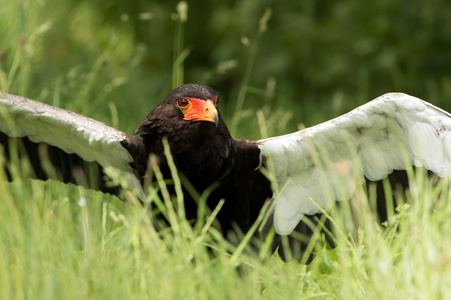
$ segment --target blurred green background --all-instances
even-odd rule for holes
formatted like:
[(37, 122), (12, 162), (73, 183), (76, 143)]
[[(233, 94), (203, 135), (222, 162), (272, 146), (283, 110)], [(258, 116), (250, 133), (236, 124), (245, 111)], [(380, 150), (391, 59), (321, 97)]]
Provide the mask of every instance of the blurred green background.
[[(221, 94), (220, 111), (236, 137), (257, 139), (262, 136), (286, 133), (303, 126), (310, 126), (336, 116), (389, 91), (402, 91), (429, 101), (451, 112), (451, 5), (446, 0), (394, 1), (390, 0), (302, 1), (249, 0), (235, 1), (187, 1), (187, 21), (181, 15), (179, 1), (41, 0), (2, 0), (0, 4), (0, 90), (56, 105), (98, 119), (132, 133), (152, 108), (162, 100), (176, 82), (172, 79), (179, 73), (178, 81), (199, 83), (211, 86)], [(263, 119), (268, 128), (266, 132), (259, 129)]]

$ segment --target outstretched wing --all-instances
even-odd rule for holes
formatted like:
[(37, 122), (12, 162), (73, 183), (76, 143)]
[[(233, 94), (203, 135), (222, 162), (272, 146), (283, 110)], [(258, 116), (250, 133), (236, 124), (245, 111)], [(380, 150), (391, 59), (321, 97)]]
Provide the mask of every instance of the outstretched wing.
[[(21, 97), (0, 92), (0, 131), (10, 137), (26, 138), (28, 143), (44, 143), (59, 151), (58, 155), (64, 154), (76, 156), (87, 162), (96, 162), (104, 169), (111, 168), (127, 174), (132, 174), (132, 169), (130, 165), (133, 161), (131, 154), (120, 144), (131, 136), (97, 121), (72, 112)], [(135, 178), (128, 180), (134, 182), (132, 186), (137, 187), (137, 178), (133, 175), (129, 175)], [(39, 151), (34, 147), (32, 151)]]
[(274, 194), (278, 199), (274, 213), (274, 223), (277, 233), (284, 235), (291, 233), (303, 216), (315, 214), (328, 207), (332, 201), (348, 200), (354, 192), (356, 183), (363, 181), (363, 175), (373, 182), (384, 178), (395, 170), (405, 170), (407, 165), (426, 168), (441, 177), (451, 175), (451, 114), (415, 97), (399, 93), (388, 93), (337, 118), (310, 128), (286, 135), (257, 141), (262, 154), (274, 162), (274, 170), (280, 191)]

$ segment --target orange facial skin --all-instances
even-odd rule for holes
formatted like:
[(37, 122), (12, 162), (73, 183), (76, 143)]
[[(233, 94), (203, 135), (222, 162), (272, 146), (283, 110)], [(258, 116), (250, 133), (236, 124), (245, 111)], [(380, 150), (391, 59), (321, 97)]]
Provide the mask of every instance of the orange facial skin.
[(217, 127), (217, 123), (219, 118), (218, 112), (216, 108), (217, 103), (217, 99), (204, 100), (196, 98), (190, 98), (178, 98), (176, 103), (177, 107), (181, 110), (184, 116), (183, 120), (194, 121), (207, 121), (215, 123)]

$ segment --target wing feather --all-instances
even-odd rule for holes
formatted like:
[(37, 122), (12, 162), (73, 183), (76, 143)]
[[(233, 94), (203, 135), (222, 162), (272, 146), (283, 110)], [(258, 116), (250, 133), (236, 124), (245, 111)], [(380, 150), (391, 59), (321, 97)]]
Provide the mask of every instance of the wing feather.
[(26, 136), (35, 143), (44, 142), (57, 147), (70, 154), (74, 153), (78, 154), (81, 158), (87, 161), (95, 161), (104, 167), (112, 167), (126, 171), (131, 171), (130, 163), (134, 160), (129, 152), (120, 144), (128, 135), (125, 133), (92, 119), (79, 115), (75, 113), (21, 97), (2, 93), (0, 93), (0, 130), (11, 137), (22, 137)]
[(0, 131), (11, 137), (26, 137), (35, 144), (43, 142), (56, 147), (69, 154), (75, 153), (84, 160), (88, 162), (96, 162), (103, 167), (104, 172), (111, 177), (124, 179), (127, 187), (135, 191), (136, 195), (141, 199), (145, 198), (140, 182), (135, 175), (131, 166), (133, 158), (128, 150), (120, 144), (131, 137), (125, 133), (90, 118), (62, 109), (21, 97), (0, 92)]
[(270, 157), (274, 164), (275, 173), (279, 187), (285, 187), (283, 193), (276, 192), (275, 196), (278, 200), (274, 214), (274, 223), (277, 233), (284, 235), (289, 234), (304, 216), (318, 213), (336, 201), (349, 199), (354, 192), (356, 184), (363, 181), (363, 175), (370, 180), (379, 181), (394, 171), (406, 169), (406, 163), (419, 167), (423, 166), (441, 177), (451, 175), (451, 114), (415, 97), (399, 93), (388, 93), (344, 115), (319, 125), (290, 134), (257, 141), (263, 157)]

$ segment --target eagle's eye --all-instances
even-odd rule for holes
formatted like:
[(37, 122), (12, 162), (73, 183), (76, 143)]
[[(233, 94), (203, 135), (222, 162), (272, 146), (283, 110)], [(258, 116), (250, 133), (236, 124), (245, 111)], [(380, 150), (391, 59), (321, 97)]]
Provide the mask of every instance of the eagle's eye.
[(190, 103), (187, 99), (183, 98), (178, 98), (177, 101), (177, 106), (182, 109), (186, 109), (190, 104)]

